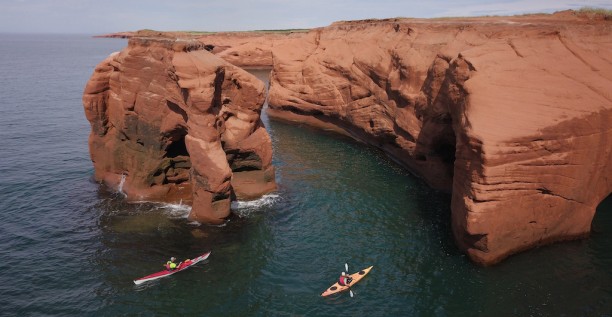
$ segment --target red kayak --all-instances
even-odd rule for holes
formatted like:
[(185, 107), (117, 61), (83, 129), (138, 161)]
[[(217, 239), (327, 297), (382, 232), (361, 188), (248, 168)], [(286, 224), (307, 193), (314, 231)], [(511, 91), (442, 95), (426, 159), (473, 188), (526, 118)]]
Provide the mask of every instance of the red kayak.
[(165, 277), (186, 269), (194, 265), (199, 262), (204, 260), (208, 258), (211, 253), (210, 251), (197, 257), (191, 260), (182, 261), (177, 268), (173, 270), (165, 270), (134, 280), (134, 283), (138, 285), (139, 284), (149, 281)]

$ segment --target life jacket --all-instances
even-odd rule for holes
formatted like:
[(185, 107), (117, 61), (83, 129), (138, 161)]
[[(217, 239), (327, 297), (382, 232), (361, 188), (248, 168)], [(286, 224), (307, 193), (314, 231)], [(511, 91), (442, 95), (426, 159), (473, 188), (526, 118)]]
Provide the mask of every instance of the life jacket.
[(346, 276), (340, 276), (338, 283), (342, 286), (346, 286), (348, 281), (348, 277)]
[(167, 268), (170, 269), (175, 269), (177, 266), (177, 264), (171, 261), (168, 261), (166, 265)]

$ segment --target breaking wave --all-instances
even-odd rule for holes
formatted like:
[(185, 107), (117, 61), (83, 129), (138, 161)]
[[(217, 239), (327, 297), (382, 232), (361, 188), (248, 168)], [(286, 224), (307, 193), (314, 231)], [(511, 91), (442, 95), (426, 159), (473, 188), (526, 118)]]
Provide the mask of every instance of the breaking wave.
[(172, 218), (187, 218), (192, 208), (190, 205), (183, 204), (181, 202), (177, 204), (167, 203), (162, 203), (156, 204), (156, 210), (160, 210)]
[(247, 217), (253, 213), (262, 210), (262, 208), (273, 206), (281, 197), (277, 194), (269, 194), (263, 196), (259, 199), (246, 201), (233, 201), (231, 205), (231, 209), (234, 213), (240, 217)]

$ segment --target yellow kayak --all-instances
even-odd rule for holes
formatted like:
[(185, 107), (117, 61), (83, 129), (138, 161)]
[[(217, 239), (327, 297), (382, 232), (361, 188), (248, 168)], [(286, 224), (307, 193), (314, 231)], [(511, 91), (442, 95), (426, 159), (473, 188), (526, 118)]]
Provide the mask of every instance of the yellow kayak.
[(337, 282), (322, 293), (321, 296), (327, 296), (348, 290), (351, 287), (358, 282), (369, 273), (373, 266), (371, 266), (358, 272), (350, 275), (351, 279), (352, 277), (352, 281), (350, 284), (346, 286), (342, 286)]

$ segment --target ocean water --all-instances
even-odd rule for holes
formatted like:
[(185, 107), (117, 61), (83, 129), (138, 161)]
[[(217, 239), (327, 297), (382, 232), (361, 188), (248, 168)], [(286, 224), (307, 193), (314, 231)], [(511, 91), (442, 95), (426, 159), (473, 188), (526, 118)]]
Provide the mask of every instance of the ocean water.
[[(612, 316), (612, 201), (610, 197), (598, 207), (591, 238), (539, 248), (512, 257), (497, 266), (486, 268), (475, 266), (454, 246), (450, 232), (450, 196), (434, 191), (375, 151), (341, 136), (294, 124), (272, 121), (264, 117), (273, 140), (278, 191), (257, 201), (234, 203), (234, 217), (223, 226), (207, 226), (187, 221), (189, 206), (126, 202), (120, 192), (93, 183), (87, 141), (90, 128), (82, 110), (81, 93), (97, 62), (126, 45), (125, 40), (92, 38), (78, 35), (5, 35), (0, 35), (0, 293), (0, 316), (338, 316)], [(132, 280), (160, 270), (168, 257), (192, 258), (212, 249), (211, 258), (171, 277), (135, 286)], [(374, 264), (371, 274), (353, 287), (354, 298), (345, 293), (325, 299), (319, 296), (342, 273), (346, 262), (351, 273)]]

